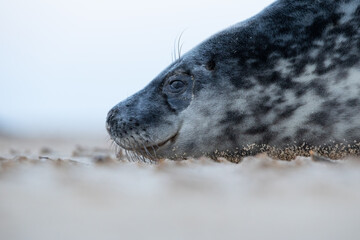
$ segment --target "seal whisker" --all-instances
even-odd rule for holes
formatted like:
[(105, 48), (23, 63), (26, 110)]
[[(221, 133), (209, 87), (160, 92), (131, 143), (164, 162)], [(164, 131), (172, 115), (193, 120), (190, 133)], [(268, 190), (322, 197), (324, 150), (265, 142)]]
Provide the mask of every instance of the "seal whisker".
[(132, 150), (131, 151), (133, 155), (136, 159), (138, 161), (144, 162), (143, 157), (144, 156), (140, 154), (137, 150), (134, 149)]
[(173, 44), (173, 60), (174, 58), (173, 62), (175, 62), (177, 60), (176, 45), (176, 39), (177, 41), (176, 37)]
[(133, 155), (132, 151), (126, 150), (127, 154), (128, 160), (132, 162), (135, 162), (136, 160)]
[(148, 139), (151, 145), (151, 147), (154, 153), (154, 155), (156, 159), (158, 158), (156, 153), (156, 149), (159, 149), (160, 148), (156, 141), (154, 141), (151, 137), (147, 135), (147, 139)]
[(138, 155), (135, 151), (129, 150), (129, 154), (131, 159), (131, 161), (135, 162), (136, 161), (141, 161), (141, 160)]
[(156, 160), (156, 152), (153, 146), (152, 145), (150, 146), (152, 149), (154, 153), (154, 155), (153, 155), (148, 151), (148, 147), (146, 147), (144, 143), (146, 140), (140, 135), (138, 136), (142, 139), (141, 143), (143, 144), (144, 148), (151, 159), (152, 160)]
[(181, 52), (183, 45), (183, 43), (181, 43), (181, 39), (183, 34), (185, 30), (184, 30), (180, 33), (179, 37), (175, 38), (173, 45), (173, 49), (172, 58), (173, 62), (174, 62), (181, 58)]
[(147, 162), (147, 159), (146, 152), (143, 151), (141, 145), (138, 140), (137, 141), (134, 137), (133, 140), (134, 138), (133, 148), (133, 152), (139, 161), (146, 162)]
[(115, 137), (116, 138), (112, 138), (108, 139), (112, 142), (110, 142), (110, 147), (116, 154), (117, 156), (121, 151), (121, 147), (120, 148), (119, 144), (121, 145), (121, 140), (119, 138)]
[(132, 151), (136, 157), (139, 161), (146, 162), (145, 157), (143, 152), (141, 152), (141, 148), (142, 148), (138, 141), (132, 136), (130, 137), (133, 139), (132, 146)]
[(143, 148), (146, 154), (146, 157), (150, 159), (154, 159), (154, 155), (153, 157), (152, 155), (148, 150), (146, 146), (145, 146), (143, 142), (141, 142), (143, 146)]
[(152, 156), (156, 159), (157, 158), (156, 155), (156, 151), (154, 147), (155, 144), (156, 146), (156, 143), (149, 138), (140, 134), (139, 133), (139, 137), (143, 140), (142, 141), (144, 144), (144, 146), (147, 141), (150, 143), (150, 147), (153, 151), (154, 152), (154, 156)]
[(126, 158), (130, 161), (133, 161), (132, 157), (130, 153), (130, 151), (125, 149), (125, 154)]
[(159, 148), (159, 145), (157, 143), (151, 136), (147, 135), (146, 136), (146, 137), (149, 141), (151, 145), (157, 147), (155, 148)]
[[(139, 155), (146, 155), (144, 156), (151, 159), (152, 158), (153, 158), (151, 154), (148, 151), (146, 147), (143, 142), (144, 141), (141, 141), (134, 138), (136, 137), (131, 136), (133, 139), (136, 145), (137, 145), (136, 152), (140, 154)], [(145, 154), (142, 152), (140, 152), (140, 149), (145, 151)]]
[[(134, 147), (133, 146), (131, 142), (128, 138), (125, 138), (121, 141), (125, 144), (122, 144), (128, 148), (125, 148), (125, 149), (127, 153), (127, 155), (130, 161), (135, 161), (137, 159), (132, 150)], [(130, 148), (131, 150), (129, 150)]]
[(111, 147), (117, 154), (120, 150), (119, 144), (118, 146), (114, 140), (113, 140), (111, 144)]
[[(116, 148), (116, 152), (118, 157), (119, 155), (119, 154), (124, 152), (126, 150), (120, 146), (123, 146), (124, 145), (124, 141), (121, 139), (117, 138), (117, 141), (114, 141), (117, 146), (115, 146)], [(116, 144), (117, 143), (119, 144)]]
[(181, 39), (183, 34), (185, 30), (183, 30), (179, 36), (177, 40), (177, 45), (178, 59), (182, 58), (181, 57), (181, 52), (183, 44), (182, 42), (181, 44)]

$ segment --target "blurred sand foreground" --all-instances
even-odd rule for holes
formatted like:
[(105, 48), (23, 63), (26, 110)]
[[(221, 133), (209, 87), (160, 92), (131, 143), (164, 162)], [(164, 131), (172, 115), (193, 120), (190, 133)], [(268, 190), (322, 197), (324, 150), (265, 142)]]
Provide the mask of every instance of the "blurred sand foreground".
[(0, 139), (0, 240), (21, 239), (151, 239), (336, 239), (360, 239), (360, 159), (339, 160), (335, 163), (314, 162), (309, 158), (300, 157), (290, 162), (273, 160), (263, 156), (245, 158), (240, 164), (225, 162), (218, 163), (207, 159), (180, 161), (182, 162), (165, 161), (160, 164), (154, 165), (116, 160), (114, 154), (106, 141), (72, 140), (27, 140), (4, 138)]

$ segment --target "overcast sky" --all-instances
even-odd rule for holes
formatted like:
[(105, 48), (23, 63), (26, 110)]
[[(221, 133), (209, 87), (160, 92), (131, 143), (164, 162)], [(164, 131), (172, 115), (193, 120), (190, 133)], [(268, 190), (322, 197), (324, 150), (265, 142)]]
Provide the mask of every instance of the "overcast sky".
[(104, 128), (107, 111), (114, 105), (142, 88), (170, 63), (174, 41), (182, 32), (183, 52), (187, 51), (214, 33), (254, 15), (272, 2), (271, 0), (238, 1), (234, 0), (224, 1), (194, 0), (171, 1), (159, 0), (145, 1), (97, 0), (0, 0), (0, 128), (10, 133), (21, 135), (66, 135), (71, 133), (78, 134), (105, 134)]

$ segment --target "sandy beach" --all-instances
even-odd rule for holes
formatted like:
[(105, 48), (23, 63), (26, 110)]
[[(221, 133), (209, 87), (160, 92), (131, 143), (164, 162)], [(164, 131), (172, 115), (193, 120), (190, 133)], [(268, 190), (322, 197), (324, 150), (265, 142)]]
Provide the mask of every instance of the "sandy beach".
[(290, 162), (271, 159), (265, 155), (245, 158), (241, 163), (236, 164), (225, 161), (215, 162), (209, 159), (194, 159), (177, 162), (165, 160), (158, 164), (149, 164), (117, 159), (108, 142), (101, 140), (18, 139), (2, 137), (0, 141), (0, 239), (177, 239), (360, 239), (360, 207), (360, 159), (349, 158), (331, 163), (313, 161), (311, 158), (299, 157)]

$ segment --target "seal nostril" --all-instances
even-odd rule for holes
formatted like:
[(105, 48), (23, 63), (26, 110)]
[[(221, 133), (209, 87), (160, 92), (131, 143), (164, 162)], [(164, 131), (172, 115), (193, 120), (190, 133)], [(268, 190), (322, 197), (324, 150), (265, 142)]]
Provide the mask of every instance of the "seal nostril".
[(146, 129), (141, 129), (145, 132), (146, 132)]
[(127, 104), (124, 106), (129, 107), (131, 106)]

